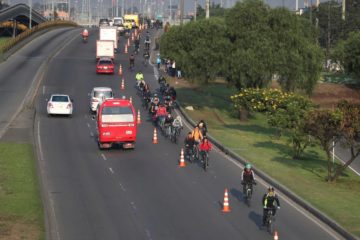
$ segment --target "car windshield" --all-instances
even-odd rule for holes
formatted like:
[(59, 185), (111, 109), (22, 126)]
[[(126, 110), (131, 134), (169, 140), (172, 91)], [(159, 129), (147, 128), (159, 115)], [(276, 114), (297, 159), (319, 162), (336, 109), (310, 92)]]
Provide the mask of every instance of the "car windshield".
[(111, 65), (112, 63), (112, 61), (110, 60), (101, 60), (100, 62), (99, 60), (99, 65)]
[(108, 106), (103, 108), (101, 113), (102, 115), (102, 122), (105, 123), (113, 123), (118, 122), (116, 123), (134, 122), (134, 117), (132, 111), (132, 109), (128, 106), (118, 107), (120, 106)]
[(69, 102), (68, 96), (52, 96), (52, 97), (51, 101), (54, 102)]
[(111, 91), (95, 91), (94, 93), (94, 97), (97, 98), (101, 98), (103, 97), (107, 98), (111, 98), (113, 95)]
[(116, 20), (114, 20), (114, 24), (112, 25), (116, 25), (120, 26), (122, 24), (122, 20), (120, 19)]

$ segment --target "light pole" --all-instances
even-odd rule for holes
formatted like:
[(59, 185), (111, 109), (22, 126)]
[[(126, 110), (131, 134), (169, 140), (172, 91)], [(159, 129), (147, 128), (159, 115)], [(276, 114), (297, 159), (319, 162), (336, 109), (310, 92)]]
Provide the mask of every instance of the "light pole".
[(194, 13), (194, 21), (196, 21), (197, 17), (197, 12), (198, 0), (195, 0), (195, 4)]
[(346, 0), (342, 0), (342, 20), (345, 20), (346, 4)]
[(29, 29), (32, 29), (32, 0), (29, 0), (29, 7), (30, 11), (29, 16)]
[(207, 20), (210, 16), (210, 0), (206, 0), (206, 18)]

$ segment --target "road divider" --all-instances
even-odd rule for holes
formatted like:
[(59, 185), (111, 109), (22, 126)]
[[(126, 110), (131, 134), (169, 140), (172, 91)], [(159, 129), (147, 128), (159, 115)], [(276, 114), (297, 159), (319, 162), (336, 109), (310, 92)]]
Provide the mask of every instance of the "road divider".
[(157, 133), (156, 127), (154, 128), (153, 139), (153, 144), (158, 144)]
[(125, 89), (124, 77), (123, 79), (122, 77), (121, 85), (120, 89), (123, 90)]

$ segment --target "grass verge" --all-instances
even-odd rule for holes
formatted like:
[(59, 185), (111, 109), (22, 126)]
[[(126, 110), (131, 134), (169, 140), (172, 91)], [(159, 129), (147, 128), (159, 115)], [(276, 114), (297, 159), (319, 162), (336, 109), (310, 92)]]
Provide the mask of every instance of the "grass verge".
[(37, 178), (34, 154), (32, 145), (28, 144), (13, 143), (7, 142), (1, 142), (0, 145), (0, 239), (13, 239), (32, 240), (45, 239), (43, 213), (43, 209), (40, 197), (40, 192)]
[(180, 102), (183, 106), (194, 106), (194, 111), (185, 110), (195, 122), (203, 119), (207, 122), (210, 134), (226, 146), (254, 164), (255, 166), (286, 186), (298, 195), (329, 216), (355, 235), (360, 236), (360, 205), (358, 201), (360, 198), (360, 178), (350, 171), (346, 171), (337, 183), (330, 184), (324, 181), (327, 171), (325, 154), (321, 151), (319, 147), (314, 146), (307, 149), (304, 156), (301, 160), (293, 160), (290, 154), (291, 149), (285, 138), (278, 139), (274, 138), (274, 130), (268, 126), (265, 115), (259, 114), (255, 114), (246, 122), (242, 122), (233, 117), (231, 104), (227, 98), (237, 90), (229, 88), (223, 83), (217, 83), (199, 88), (181, 80), (170, 79), (169, 81), (177, 90), (177, 95)]
[(11, 38), (9, 37), (0, 37), (0, 49), (1, 49), (3, 45), (7, 43), (10, 39), (11, 41)]

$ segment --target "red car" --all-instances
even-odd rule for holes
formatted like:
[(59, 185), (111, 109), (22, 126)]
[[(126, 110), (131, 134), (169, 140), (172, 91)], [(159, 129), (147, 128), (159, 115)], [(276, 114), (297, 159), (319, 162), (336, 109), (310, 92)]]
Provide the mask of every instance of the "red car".
[(101, 73), (114, 74), (114, 63), (112, 59), (110, 58), (100, 58), (98, 61), (96, 68), (96, 73)]

